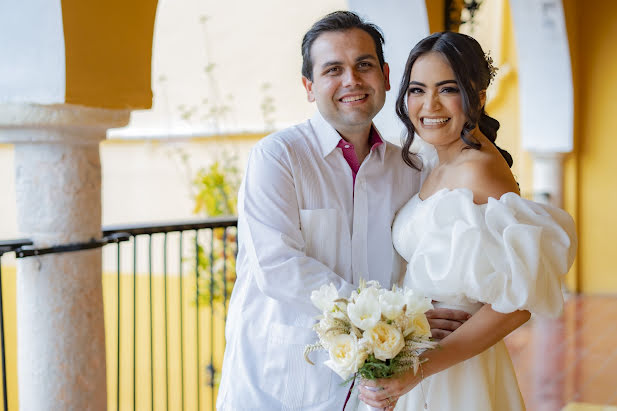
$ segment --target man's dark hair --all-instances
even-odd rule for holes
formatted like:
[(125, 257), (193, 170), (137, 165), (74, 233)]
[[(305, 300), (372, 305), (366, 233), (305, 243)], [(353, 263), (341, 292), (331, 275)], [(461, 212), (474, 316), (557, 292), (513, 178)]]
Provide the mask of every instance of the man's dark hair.
[(366, 32), (373, 38), (375, 45), (377, 57), (382, 68), (385, 62), (383, 53), (384, 35), (379, 27), (360, 18), (356, 13), (348, 11), (337, 11), (327, 15), (315, 23), (304, 36), (301, 48), (303, 60), (302, 69), (302, 75), (312, 81), (313, 79), (313, 64), (310, 53), (312, 45), (317, 38), (322, 34), (326, 32), (341, 31), (345, 31), (353, 29), (360, 29)]

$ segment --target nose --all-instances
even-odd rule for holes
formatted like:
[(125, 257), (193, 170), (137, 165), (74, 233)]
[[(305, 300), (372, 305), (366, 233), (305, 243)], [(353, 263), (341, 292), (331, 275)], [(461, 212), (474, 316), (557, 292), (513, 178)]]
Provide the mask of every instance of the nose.
[(356, 70), (352, 69), (350, 69), (345, 72), (343, 80), (343, 86), (346, 87), (353, 87), (361, 84), (361, 78), (359, 74)]
[(425, 95), (423, 103), (424, 109), (427, 111), (434, 111), (440, 108), (440, 103), (438, 94), (436, 93), (427, 92)]

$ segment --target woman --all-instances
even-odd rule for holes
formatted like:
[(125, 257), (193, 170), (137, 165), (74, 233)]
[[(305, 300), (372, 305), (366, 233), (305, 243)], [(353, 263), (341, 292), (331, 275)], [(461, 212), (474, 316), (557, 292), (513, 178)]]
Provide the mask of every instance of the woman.
[(520, 199), (518, 186), (510, 170), (512, 157), (494, 143), (499, 122), (485, 114), (486, 90), (495, 73), (490, 60), (473, 38), (459, 33), (445, 32), (431, 35), (416, 45), (409, 55), (397, 101), (397, 113), (408, 130), (403, 152), (404, 162), (417, 169), (418, 159), (408, 152), (416, 133), (436, 149), (439, 161), (425, 181), (419, 194), (413, 197), (399, 212), (393, 224), (393, 241), (397, 251), (409, 262), (404, 285), (437, 301), (436, 305), (465, 310), (473, 316), (440, 342), (440, 348), (424, 352), (422, 356), (426, 361), (416, 375), (412, 370), (392, 378), (361, 382), (360, 397), (367, 405), (379, 408), (409, 410), (429, 409), (434, 410), (525, 410), (510, 358), (502, 339), (529, 319), (531, 312), (543, 315), (559, 315), (563, 304), (560, 277), (567, 272), (573, 261), (576, 249), (576, 237), (571, 216), (559, 209)]

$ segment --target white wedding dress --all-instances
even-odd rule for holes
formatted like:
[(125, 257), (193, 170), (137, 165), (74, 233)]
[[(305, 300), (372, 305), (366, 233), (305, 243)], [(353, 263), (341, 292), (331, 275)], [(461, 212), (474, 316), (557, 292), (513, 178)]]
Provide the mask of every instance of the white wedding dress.
[[(521, 309), (542, 315), (556, 316), (560, 314), (563, 304), (561, 279), (573, 262), (576, 250), (576, 235), (572, 218), (563, 210), (526, 200), (513, 193), (504, 194), (499, 200), (490, 198), (487, 204), (479, 205), (473, 203), (473, 193), (466, 189), (443, 189), (423, 201), (416, 195), (400, 210), (393, 224), (393, 242), (396, 249), (408, 262), (404, 285), (437, 301), (437, 306), (461, 309), (473, 314), (487, 302), (496, 311), (506, 313)], [(424, 410), (425, 398), (430, 411), (460, 410), (491, 411), (525, 410), (510, 357), (502, 340), (501, 341), (479, 355), (428, 378), (399, 400), (396, 409), (405, 411)]]

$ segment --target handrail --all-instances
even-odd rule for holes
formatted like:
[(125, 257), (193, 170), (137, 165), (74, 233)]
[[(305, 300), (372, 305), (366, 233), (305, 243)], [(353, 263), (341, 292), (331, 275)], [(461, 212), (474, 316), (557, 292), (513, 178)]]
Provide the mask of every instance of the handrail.
[(24, 246), (28, 246), (34, 243), (29, 239), (14, 239), (12, 240), (4, 240), (0, 241), (0, 256), (6, 253), (15, 251), (19, 249)]
[(127, 233), (131, 235), (137, 235), (174, 232), (181, 231), (218, 228), (236, 226), (237, 224), (237, 216), (220, 217), (204, 219), (184, 220), (180, 221), (150, 223), (115, 225), (103, 227), (103, 236), (107, 236), (111, 234), (120, 232)]
[(102, 239), (92, 239), (86, 242), (71, 243), (39, 248), (34, 247), (32, 240), (26, 239), (4, 240), (0, 241), (0, 256), (9, 252), (15, 252), (16, 258), (23, 258), (48, 254), (78, 251), (103, 247), (107, 244), (128, 241), (131, 236), (164, 233), (217, 228), (232, 227), (237, 225), (237, 217), (233, 216), (220, 217), (204, 219), (184, 220), (180, 221), (147, 223), (112, 225), (102, 227)]

